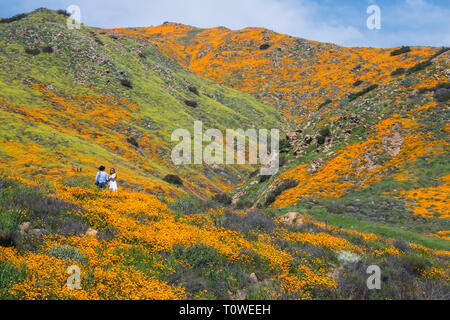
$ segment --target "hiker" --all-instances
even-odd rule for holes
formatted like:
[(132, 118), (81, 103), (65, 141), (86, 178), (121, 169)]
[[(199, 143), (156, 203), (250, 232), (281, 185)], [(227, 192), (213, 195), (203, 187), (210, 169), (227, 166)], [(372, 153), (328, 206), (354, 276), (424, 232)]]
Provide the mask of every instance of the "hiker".
[(105, 171), (106, 168), (103, 166), (102, 165), (99, 169), (99, 171), (96, 176), (95, 180), (95, 184), (101, 189), (105, 189), (106, 188), (106, 184), (108, 181), (109, 180), (108, 175)]
[(118, 191), (117, 184), (117, 176), (116, 172), (114, 168), (112, 168), (110, 169), (109, 186), (109, 190), (116, 192)]

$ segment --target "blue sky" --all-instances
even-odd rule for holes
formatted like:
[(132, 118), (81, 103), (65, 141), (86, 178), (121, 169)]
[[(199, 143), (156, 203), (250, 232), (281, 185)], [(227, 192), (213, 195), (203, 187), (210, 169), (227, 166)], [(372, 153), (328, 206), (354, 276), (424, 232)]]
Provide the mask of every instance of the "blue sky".
[[(268, 28), (278, 32), (313, 40), (336, 43), (345, 46), (390, 47), (404, 45), (450, 46), (450, 1), (446, 0), (287, 0), (46, 0), (1, 0), (0, 5), (0, 17), (7, 17), (24, 12), (28, 12), (40, 7), (55, 9), (65, 9), (70, 5), (78, 5), (81, 10), (81, 21), (86, 25), (98, 27), (133, 27), (159, 25), (166, 21), (178, 22), (200, 27), (225, 26), (232, 29), (238, 29), (251, 26)], [(369, 16), (365, 10), (373, 3), (381, 8), (381, 30), (368, 30), (366, 23)]]

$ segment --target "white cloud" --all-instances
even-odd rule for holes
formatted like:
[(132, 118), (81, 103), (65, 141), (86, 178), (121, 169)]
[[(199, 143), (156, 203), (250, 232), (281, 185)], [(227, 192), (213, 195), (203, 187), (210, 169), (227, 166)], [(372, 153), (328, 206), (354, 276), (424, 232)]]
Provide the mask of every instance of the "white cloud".
[[(47, 0), (44, 5), (35, 0), (24, 0), (28, 8), (34, 8), (38, 5), (56, 8), (65, 8), (71, 4), (80, 5), (82, 12), (82, 20), (86, 25), (105, 27), (134, 27), (158, 25), (166, 21), (178, 22), (199, 27), (225, 26), (232, 29), (240, 29), (246, 27), (264, 27), (278, 32), (313, 40), (336, 43), (347, 46), (377, 46), (384, 47), (404, 44), (441, 45), (449, 45), (448, 31), (450, 26), (448, 17), (450, 13), (449, 9), (433, 5), (424, 0), (407, 0), (396, 2), (377, 0), (382, 9), (382, 30), (370, 31), (365, 26), (366, 15), (365, 8), (350, 4), (339, 4), (329, 1), (316, 2), (311, 0), (132, 0), (125, 1), (121, 0)], [(368, 0), (367, 5), (374, 1)]]

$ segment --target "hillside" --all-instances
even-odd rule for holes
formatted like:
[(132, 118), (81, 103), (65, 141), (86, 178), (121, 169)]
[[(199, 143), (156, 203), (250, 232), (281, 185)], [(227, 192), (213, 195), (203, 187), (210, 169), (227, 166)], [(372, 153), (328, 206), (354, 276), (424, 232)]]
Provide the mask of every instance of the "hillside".
[[(347, 48), (290, 37), (255, 27), (234, 32), (225, 28), (202, 29), (171, 23), (151, 28), (106, 30), (83, 26), (79, 31), (66, 28), (66, 13), (41, 9), (17, 18), (0, 21), (0, 299), (237, 299), (450, 299), (448, 183), (448, 101), (449, 51), (436, 48), (383, 49)], [(205, 128), (279, 128), (288, 134), (282, 141), (281, 170), (273, 177), (260, 176), (253, 166), (174, 165), (171, 161), (171, 132), (178, 128), (191, 129), (195, 120), (203, 120)], [(118, 168), (119, 193), (98, 190), (92, 181), (98, 165)], [(368, 290), (366, 283), (369, 265), (378, 265), (382, 272), (382, 290)], [(75, 265), (81, 268), (81, 289), (67, 288), (67, 267)], [(171, 184), (163, 179), (170, 173), (181, 177), (183, 185)]]
[(329, 100), (336, 106), (335, 101), (352, 91), (358, 91), (373, 84), (381, 85), (392, 81), (391, 73), (399, 68), (409, 68), (422, 61), (438, 51), (438, 48), (413, 47), (407, 54), (389, 55), (395, 49), (353, 48), (345, 48), (332, 44), (316, 42), (281, 34), (262, 28), (250, 28), (234, 31), (223, 27), (207, 29), (202, 29), (175, 23), (166, 23), (160, 26), (145, 28), (102, 30), (104, 32), (129, 35), (157, 45), (160, 50), (193, 72), (227, 86), (241, 90), (271, 103), (283, 111), (286, 118), (296, 121), (308, 120), (312, 112), (317, 111), (318, 107)]
[[(387, 49), (359, 48), (346, 48), (283, 35), (262, 28), (250, 28), (234, 31), (224, 28), (201, 29), (175, 23), (166, 23), (160, 26), (145, 28), (106, 30), (114, 34), (124, 34), (156, 44), (161, 51), (195, 73), (231, 87), (247, 92), (276, 106), (284, 115), (288, 125), (296, 131), (289, 132), (285, 142), (284, 173), (267, 181), (259, 181), (257, 177), (249, 180), (247, 184), (235, 191), (235, 202), (239, 199), (243, 205), (260, 207), (266, 204), (281, 207), (292, 206), (308, 200), (326, 200), (329, 208), (336, 206), (333, 200), (340, 198), (339, 211), (346, 212), (346, 205), (357, 211), (355, 217), (363, 216), (371, 220), (404, 223), (405, 214), (412, 228), (444, 238), (449, 229), (448, 192), (448, 61), (449, 54), (446, 48), (406, 47)], [(362, 208), (355, 208), (354, 201), (363, 197)], [(437, 97), (437, 90), (443, 91), (442, 98)]]

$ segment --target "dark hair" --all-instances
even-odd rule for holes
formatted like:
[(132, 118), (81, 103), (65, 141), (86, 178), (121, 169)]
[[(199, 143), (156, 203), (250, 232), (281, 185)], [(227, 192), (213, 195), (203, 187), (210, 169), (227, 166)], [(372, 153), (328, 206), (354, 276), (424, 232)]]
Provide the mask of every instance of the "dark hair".
[(100, 166), (99, 169), (99, 171), (104, 171), (106, 169), (105, 166)]
[(112, 172), (116, 173), (116, 171), (113, 167), (112, 169), (111, 167), (110, 172)]

